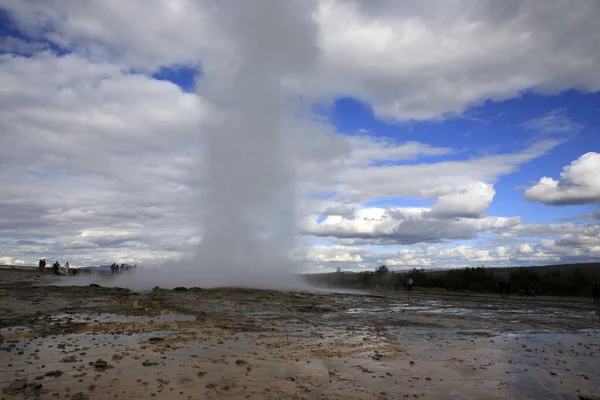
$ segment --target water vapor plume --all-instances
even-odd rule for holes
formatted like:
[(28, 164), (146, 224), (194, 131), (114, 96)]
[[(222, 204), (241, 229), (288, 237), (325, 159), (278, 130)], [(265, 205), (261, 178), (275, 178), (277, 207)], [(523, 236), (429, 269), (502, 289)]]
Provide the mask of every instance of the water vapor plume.
[(222, 28), (227, 48), (221, 50), (219, 56), (208, 59), (198, 85), (199, 94), (216, 108), (219, 115), (201, 134), (203, 151), (202, 169), (206, 191), (200, 206), (202, 240), (197, 250), (194, 263), (187, 268), (209, 286), (236, 285), (260, 287), (281, 287), (293, 284), (292, 264), (290, 254), (294, 244), (295, 225), (294, 156), (286, 126), (296, 119), (295, 101), (286, 94), (283, 82), (295, 73), (309, 67), (316, 54), (316, 28), (305, 2), (262, 0), (250, 2), (228, 1), (220, 2), (212, 8), (214, 20)]
[(318, 28), (311, 14), (313, 4), (309, 1), (260, 0), (248, 1), (226, 0), (206, 0), (203, 4), (210, 15), (215, 46), (203, 53), (201, 74), (197, 78), (197, 95), (211, 113), (198, 132), (201, 155), (193, 181), (200, 182), (200, 198), (194, 198), (190, 219), (197, 220), (201, 239), (192, 257), (156, 262), (154, 266), (144, 265), (132, 273), (119, 274), (103, 281), (103, 285), (148, 289), (155, 287), (195, 286), (202, 287), (233, 286), (284, 289), (306, 289), (306, 283), (297, 277), (291, 255), (294, 248), (297, 222), (295, 216), (295, 186), (297, 161), (312, 153), (306, 144), (311, 140), (298, 139), (299, 127), (311, 123), (310, 113), (306, 113), (296, 95), (289, 88), (311, 69), (318, 57), (317, 35)]

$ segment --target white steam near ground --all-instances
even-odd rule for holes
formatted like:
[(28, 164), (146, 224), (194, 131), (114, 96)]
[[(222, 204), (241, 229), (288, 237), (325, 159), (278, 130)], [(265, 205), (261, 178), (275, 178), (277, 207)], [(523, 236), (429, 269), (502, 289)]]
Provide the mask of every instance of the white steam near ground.
[[(207, 59), (197, 80), (198, 94), (214, 107), (217, 117), (199, 133), (202, 156), (197, 170), (191, 173), (199, 176), (205, 190), (190, 218), (196, 218), (202, 238), (193, 257), (165, 263), (154, 267), (143, 267), (101, 280), (103, 285), (128, 287), (134, 289), (147, 289), (155, 287), (197, 286), (201, 287), (238, 286), (262, 288), (297, 289), (308, 287), (294, 272), (296, 268), (291, 258), (296, 233), (295, 204), (295, 149), (291, 135), (294, 124), (301, 124), (303, 112), (297, 99), (287, 95), (284, 86), (286, 80), (310, 67), (318, 52), (316, 42), (317, 27), (312, 19), (307, 2), (254, 1), (252, 7), (240, 7), (237, 1), (224, 1), (212, 9), (212, 21), (222, 29), (229, 47)], [(82, 275), (69, 280), (65, 284), (90, 283), (94, 276)]]

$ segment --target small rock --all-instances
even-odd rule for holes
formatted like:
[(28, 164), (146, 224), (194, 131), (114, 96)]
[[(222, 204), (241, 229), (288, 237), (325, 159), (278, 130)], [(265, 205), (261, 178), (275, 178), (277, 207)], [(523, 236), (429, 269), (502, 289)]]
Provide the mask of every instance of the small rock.
[(101, 359), (99, 359), (93, 364), (95, 368), (106, 368), (108, 364), (107, 362)]
[(164, 341), (164, 338), (162, 337), (152, 337), (147, 340), (151, 343), (155, 343), (160, 341)]
[(46, 373), (45, 372), (45, 376), (54, 377), (59, 377), (63, 375), (63, 372), (58, 370), (54, 370), (56, 371), (50, 371)]
[(90, 284), (89, 287), (100, 288), (101, 286), (97, 284)]
[(119, 354), (114, 354), (112, 357), (113, 360), (122, 360), (123, 358), (123, 356)]
[(236, 365), (240, 366), (243, 365), (247, 364), (247, 362), (243, 360), (239, 359), (237, 360), (236, 361)]
[(6, 388), (5, 391), (6, 392), (14, 394), (19, 392), (24, 391), (27, 386), (27, 381), (24, 379), (17, 379)]
[(181, 292), (185, 292), (189, 290), (185, 287), (177, 287), (172, 290), (174, 291)]
[(152, 362), (148, 360), (145, 360), (142, 364), (142, 365), (147, 367), (148, 366), (155, 366), (160, 364), (156, 362)]
[(286, 380), (290, 381), (294, 382), (292, 381), (296, 381), (295, 377), (289, 376), (291, 377), (287, 377)]
[(197, 376), (201, 378), (205, 376), (207, 373), (205, 372), (198, 372)]
[(89, 395), (83, 393), (83, 392), (79, 392), (71, 396), (71, 400), (87, 400), (89, 399)]
[(77, 361), (77, 357), (73, 355), (72, 356), (68, 356), (61, 359), (61, 362), (70, 363), (78, 362)]

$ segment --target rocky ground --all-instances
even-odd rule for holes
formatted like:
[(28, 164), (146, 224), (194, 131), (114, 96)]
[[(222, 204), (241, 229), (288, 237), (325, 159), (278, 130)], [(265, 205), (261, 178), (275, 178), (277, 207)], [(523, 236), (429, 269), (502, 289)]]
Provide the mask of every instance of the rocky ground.
[(62, 286), (70, 277), (37, 277), (33, 273), (1, 272), (0, 277), (0, 399), (127, 399), (168, 398), (197, 399), (393, 399), (416, 398), (445, 399), (591, 399), (600, 394), (598, 359), (600, 352), (600, 316), (594, 304), (584, 299), (552, 299), (382, 291), (359, 293), (293, 292), (223, 288), (205, 290), (198, 288), (157, 289), (139, 293), (124, 289), (99, 286)]

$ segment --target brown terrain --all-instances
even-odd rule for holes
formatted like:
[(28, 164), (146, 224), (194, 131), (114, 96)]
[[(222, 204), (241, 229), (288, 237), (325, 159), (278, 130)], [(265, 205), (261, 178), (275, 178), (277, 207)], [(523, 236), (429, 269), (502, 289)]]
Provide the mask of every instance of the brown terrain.
[(600, 399), (600, 341), (600, 310), (588, 299), (533, 298), (393, 291), (340, 293), (261, 290), (229, 288), (207, 289), (196, 288), (156, 289), (146, 292), (103, 286), (67, 286), (73, 277), (38, 276), (31, 272), (2, 271), (0, 277), (0, 399), (221, 399), (526, 399)]

